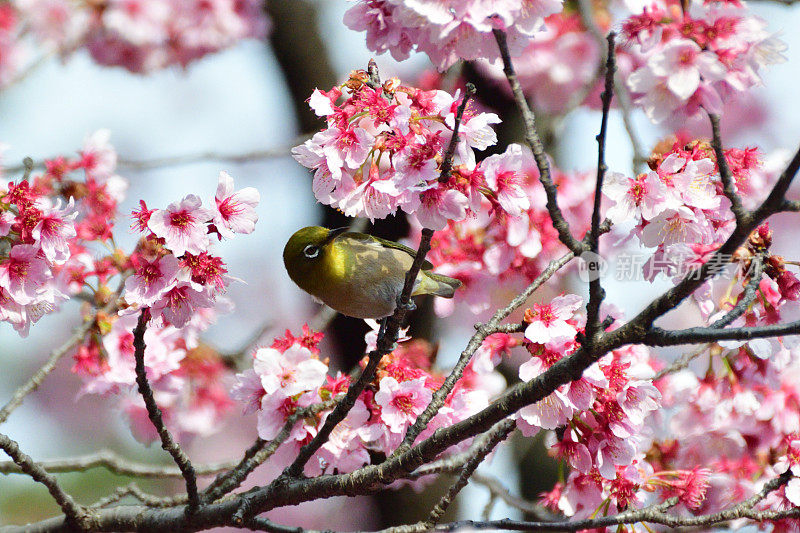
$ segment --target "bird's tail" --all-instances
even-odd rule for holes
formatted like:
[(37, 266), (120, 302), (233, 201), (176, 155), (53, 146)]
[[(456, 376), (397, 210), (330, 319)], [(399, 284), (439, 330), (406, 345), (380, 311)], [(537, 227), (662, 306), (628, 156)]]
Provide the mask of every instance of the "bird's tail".
[(426, 294), (432, 294), (447, 298), (452, 298), (455, 292), (463, 283), (457, 279), (427, 271), (422, 271), (418, 279), (419, 283), (411, 295)]

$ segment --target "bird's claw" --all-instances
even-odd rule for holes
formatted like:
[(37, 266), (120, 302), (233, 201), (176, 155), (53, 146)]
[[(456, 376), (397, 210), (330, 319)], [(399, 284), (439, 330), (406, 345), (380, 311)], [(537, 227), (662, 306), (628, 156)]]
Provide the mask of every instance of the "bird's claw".
[(407, 312), (413, 311), (417, 309), (417, 307), (414, 301), (410, 299), (405, 303), (403, 304), (402, 295), (397, 297), (396, 303), (398, 308), (404, 309)]

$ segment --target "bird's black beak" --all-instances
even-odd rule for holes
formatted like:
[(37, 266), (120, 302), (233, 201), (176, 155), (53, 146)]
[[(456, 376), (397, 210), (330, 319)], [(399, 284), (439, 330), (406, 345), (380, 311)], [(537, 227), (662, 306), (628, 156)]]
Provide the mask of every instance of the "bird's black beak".
[(322, 244), (323, 246), (329, 243), (337, 236), (349, 230), (349, 227), (342, 227), (329, 230), (329, 233), (325, 240)]

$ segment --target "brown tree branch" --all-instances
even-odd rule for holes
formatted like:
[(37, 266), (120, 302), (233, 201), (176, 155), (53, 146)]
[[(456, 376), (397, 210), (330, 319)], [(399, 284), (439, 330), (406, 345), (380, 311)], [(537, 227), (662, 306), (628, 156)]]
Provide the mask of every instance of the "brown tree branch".
[(507, 419), (498, 423), (493, 429), (488, 432), (488, 437), (484, 443), (473, 452), (472, 456), (464, 465), (460, 472), (456, 481), (448, 490), (434, 507), (425, 522), (425, 525), (429, 528), (433, 527), (441, 518), (449, 506), (454, 500), (457, 495), (469, 481), (470, 478), (481, 463), (493, 449), (510, 435), (516, 427), (516, 421)]
[(598, 145), (598, 157), (596, 181), (590, 229), (587, 241), (589, 251), (593, 255), (588, 259), (589, 281), (589, 300), (586, 307), (587, 313), (584, 342), (590, 352), (601, 330), (600, 317), (600, 307), (605, 297), (605, 293), (600, 278), (600, 262), (603, 258), (599, 255), (600, 217), (603, 184), (607, 166), (605, 160), (605, 153), (608, 119), (614, 91), (614, 76), (616, 71), (615, 54), (615, 32), (610, 32), (607, 38), (607, 53), (604, 91), (601, 96), (602, 106), (602, 114), (600, 131), (596, 138)]
[(494, 29), (493, 33), (498, 46), (503, 63), (503, 69), (521, 114), (524, 121), (526, 142), (531, 149), (539, 171), (539, 179), (545, 191), (547, 199), (546, 206), (551, 218), (554, 227), (557, 231), (561, 242), (571, 251), (578, 255), (585, 250), (585, 245), (575, 238), (557, 202), (557, 189), (552, 179), (550, 165), (536, 127), (534, 114), (528, 104), (517, 78), (509, 52), (506, 35), (502, 30)]
[[(43, 460), (38, 461), (38, 464), (51, 473), (63, 473), (84, 471), (95, 468), (104, 468), (110, 472), (119, 475), (147, 478), (167, 478), (182, 477), (180, 470), (173, 466), (161, 466), (134, 462), (126, 459), (109, 450), (102, 450), (96, 453), (74, 458)], [(199, 476), (206, 476), (215, 475), (235, 467), (237, 463), (233, 461), (195, 466), (195, 473)], [(0, 463), (0, 474), (17, 474), (23, 472), (15, 463), (9, 461)]]
[(731, 328), (697, 327), (680, 330), (666, 330), (656, 327), (652, 327), (639, 342), (650, 346), (668, 346), (734, 340), (743, 341), (761, 338), (800, 334), (800, 320), (783, 324), (774, 324), (762, 326)]
[(86, 510), (75, 502), (60, 486), (56, 478), (49, 473), (29, 456), (20, 450), (18, 443), (4, 434), (0, 434), (0, 447), (20, 468), (24, 473), (45, 486), (65, 514), (64, 523), (69, 526), (83, 529), (88, 526)]
[(725, 156), (720, 130), (720, 118), (718, 114), (708, 113), (712, 129), (712, 143), (715, 153), (723, 187), (723, 192), (731, 203), (731, 210), (735, 217), (737, 225), (743, 224), (746, 217), (746, 211), (742, 204), (741, 199), (736, 190), (733, 176)]
[(189, 459), (174, 439), (164, 424), (161, 411), (154, 398), (152, 390), (147, 379), (144, 357), (146, 347), (144, 338), (149, 318), (149, 309), (143, 309), (140, 313), (137, 325), (133, 332), (136, 382), (140, 393), (143, 399), (150, 419), (160, 438), (162, 448), (170, 454), (184, 477), (187, 489), (188, 501), (187, 513), (192, 514), (200, 504), (197, 488), (197, 483), (195, 471)]
[[(112, 298), (110, 302), (101, 309), (93, 313), (79, 326), (75, 330), (72, 336), (67, 339), (62, 345), (52, 351), (49, 358), (34, 374), (30, 379), (16, 390), (9, 401), (0, 409), (0, 425), (4, 423), (13, 411), (23, 403), (25, 397), (39, 387), (46, 377), (55, 367), (60, 359), (78, 345), (95, 325), (98, 314), (105, 314), (113, 312), (116, 308), (116, 298)], [(119, 294), (127, 276), (123, 275), (119, 288), (115, 294)]]
[[(625, 129), (633, 152), (633, 170), (635, 174), (639, 168), (646, 163), (648, 158), (639, 140), (632, 118), (632, 105), (630, 95), (620, 75), (615, 72), (614, 79), (614, 93), (617, 98), (617, 102)], [(597, 44), (599, 51), (606, 47), (606, 39), (595, 20), (593, 6), (591, 0), (578, 0), (578, 11), (582, 23), (592, 36)]]

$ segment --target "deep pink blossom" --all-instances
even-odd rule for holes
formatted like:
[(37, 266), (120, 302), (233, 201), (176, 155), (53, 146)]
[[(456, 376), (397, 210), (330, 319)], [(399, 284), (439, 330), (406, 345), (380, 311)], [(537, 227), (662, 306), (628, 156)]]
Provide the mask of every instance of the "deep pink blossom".
[(206, 222), (213, 218), (213, 214), (208, 210), (202, 207), (200, 198), (191, 193), (179, 202), (173, 202), (164, 210), (157, 210), (149, 216), (148, 227), (156, 236), (164, 239), (166, 247), (179, 257), (188, 251), (196, 255), (205, 251), (209, 244)]
[(260, 195), (254, 187), (248, 187), (234, 192), (233, 178), (224, 171), (219, 174), (219, 182), (213, 204), (213, 221), (220, 234), (227, 238), (232, 238), (234, 233), (252, 233), (258, 218), (255, 210), (260, 200)]
[(569, 294), (557, 297), (547, 304), (535, 304), (528, 317), (528, 325), (525, 331), (525, 337), (532, 342), (542, 344), (567, 340), (576, 336), (577, 330), (574, 325), (567, 322), (582, 303), (582, 297)]
[(388, 376), (380, 380), (380, 388), (375, 394), (375, 401), (381, 408), (381, 419), (392, 432), (402, 432), (406, 426), (414, 421), (430, 402), (432, 395), (431, 391), (426, 387), (424, 377), (399, 383), (395, 378)]
[(7, 259), (0, 263), (0, 285), (15, 302), (23, 305), (32, 303), (39, 298), (39, 291), (52, 276), (44, 259), (39, 256), (40, 249), (37, 245), (19, 244), (12, 247)]
[(170, 254), (150, 261), (142, 259), (136, 267), (135, 271), (125, 282), (125, 292), (123, 296), (128, 304), (140, 307), (148, 307), (153, 305), (164, 296), (166, 292), (173, 288), (178, 281), (179, 264), (177, 258)]

